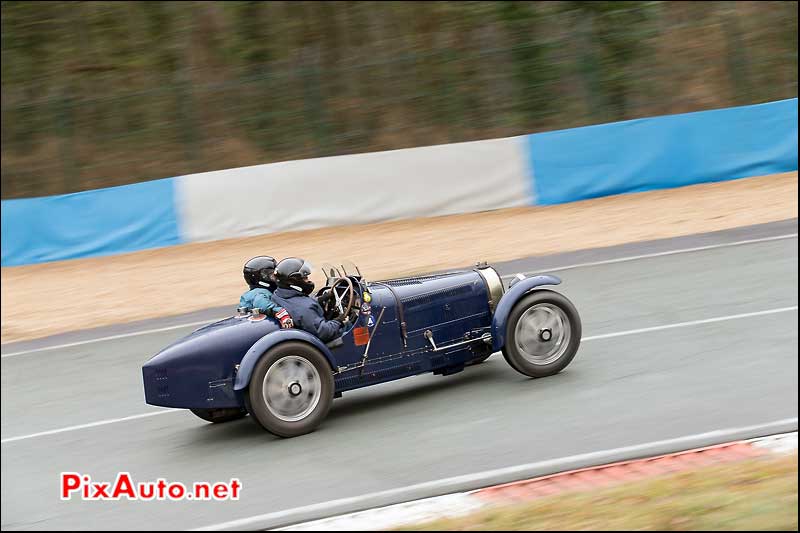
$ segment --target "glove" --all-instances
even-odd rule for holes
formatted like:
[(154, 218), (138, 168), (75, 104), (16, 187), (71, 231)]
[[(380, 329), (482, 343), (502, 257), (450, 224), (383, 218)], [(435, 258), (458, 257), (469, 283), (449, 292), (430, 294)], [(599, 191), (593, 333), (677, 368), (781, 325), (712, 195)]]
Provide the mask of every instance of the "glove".
[(327, 291), (318, 297), (318, 304), (324, 308), (326, 302), (334, 298), (331, 291)]
[(274, 316), (279, 320), (282, 329), (288, 329), (293, 327), (293, 321), (291, 317), (287, 311), (283, 308), (276, 312)]
[(238, 307), (237, 309), (237, 313), (241, 314), (245, 314), (248, 313), (249, 309), (246, 307)]

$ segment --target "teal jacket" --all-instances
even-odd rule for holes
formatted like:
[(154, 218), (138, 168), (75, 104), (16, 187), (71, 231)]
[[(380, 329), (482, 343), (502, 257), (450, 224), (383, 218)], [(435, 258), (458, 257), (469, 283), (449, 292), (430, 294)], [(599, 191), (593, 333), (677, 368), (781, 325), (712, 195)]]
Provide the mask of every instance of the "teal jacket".
[(239, 307), (248, 311), (255, 308), (259, 308), (263, 313), (269, 316), (272, 316), (282, 308), (272, 301), (272, 292), (265, 288), (255, 288), (244, 293), (240, 298)]

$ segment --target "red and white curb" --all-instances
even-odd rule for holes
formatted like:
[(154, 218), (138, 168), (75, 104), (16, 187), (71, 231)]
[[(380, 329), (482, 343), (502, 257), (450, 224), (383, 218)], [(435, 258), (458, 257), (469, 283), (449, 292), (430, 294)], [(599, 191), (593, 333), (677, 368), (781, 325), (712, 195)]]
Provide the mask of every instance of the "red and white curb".
[(275, 531), (362, 531), (386, 529), (438, 519), (460, 517), (492, 506), (530, 500), (569, 491), (589, 490), (658, 475), (689, 470), (699, 467), (778, 453), (792, 453), (798, 449), (798, 432), (788, 433), (732, 442), (647, 458), (620, 462), (575, 470), (463, 492), (392, 505), (293, 525)]

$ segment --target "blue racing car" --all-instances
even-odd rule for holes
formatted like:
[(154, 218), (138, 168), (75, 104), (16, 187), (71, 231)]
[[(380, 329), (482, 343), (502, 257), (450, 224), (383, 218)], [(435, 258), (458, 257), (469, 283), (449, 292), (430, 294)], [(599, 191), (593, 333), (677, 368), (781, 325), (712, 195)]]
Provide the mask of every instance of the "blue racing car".
[(471, 269), (374, 282), (365, 280), (356, 266), (349, 263), (340, 269), (325, 264), (326, 284), (316, 295), (331, 293), (323, 300), (325, 316), (348, 323), (342, 336), (327, 343), (300, 329), (281, 329), (277, 321), (260, 314), (239, 314), (203, 327), (162, 350), (142, 367), (146, 403), (158, 406), (189, 409), (197, 416), (211, 422), (224, 422), (248, 415), (270, 432), (285, 438), (312, 432), (325, 419), (334, 399), (346, 391), (429, 372), (444, 375), (454, 374), (500, 350), (514, 370), (536, 379), (561, 372), (574, 358), (581, 340), (581, 320), (573, 304), (564, 296), (546, 287), (562, 282), (552, 275), (515, 276), (507, 289), (495, 269), (483, 263)]

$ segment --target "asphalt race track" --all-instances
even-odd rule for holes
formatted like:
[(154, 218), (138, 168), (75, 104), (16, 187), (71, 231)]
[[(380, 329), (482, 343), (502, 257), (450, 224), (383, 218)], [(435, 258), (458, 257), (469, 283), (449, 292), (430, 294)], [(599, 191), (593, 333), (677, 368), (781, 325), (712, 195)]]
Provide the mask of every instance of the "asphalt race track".
[[(497, 264), (503, 276), (520, 271), (553, 271), (565, 281), (558, 289), (574, 301), (583, 319), (584, 341), (573, 363), (558, 376), (533, 381), (513, 371), (498, 353), (480, 365), (448, 377), (425, 375), (349, 393), (336, 401), (329, 417), (315, 433), (289, 440), (274, 438), (247, 419), (223, 425), (209, 425), (186, 411), (157, 409), (144, 404), (140, 366), (153, 354), (194, 327), (131, 335), (127, 333), (180, 324), (180, 318), (2, 346), (2, 529), (180, 529), (201, 527), (283, 510), (482, 471), (706, 432), (796, 418), (798, 393), (798, 245), (796, 220), (724, 232)], [(119, 471), (130, 472), (135, 481), (226, 481), (236, 476), (244, 484), (239, 502), (88, 502), (59, 500), (58, 479), (62, 470), (90, 474), (95, 481), (113, 481)], [(91, 424), (149, 413), (161, 414), (95, 425)], [(224, 316), (228, 311), (209, 310), (204, 318)], [(116, 338), (85, 343), (108, 335)]]

